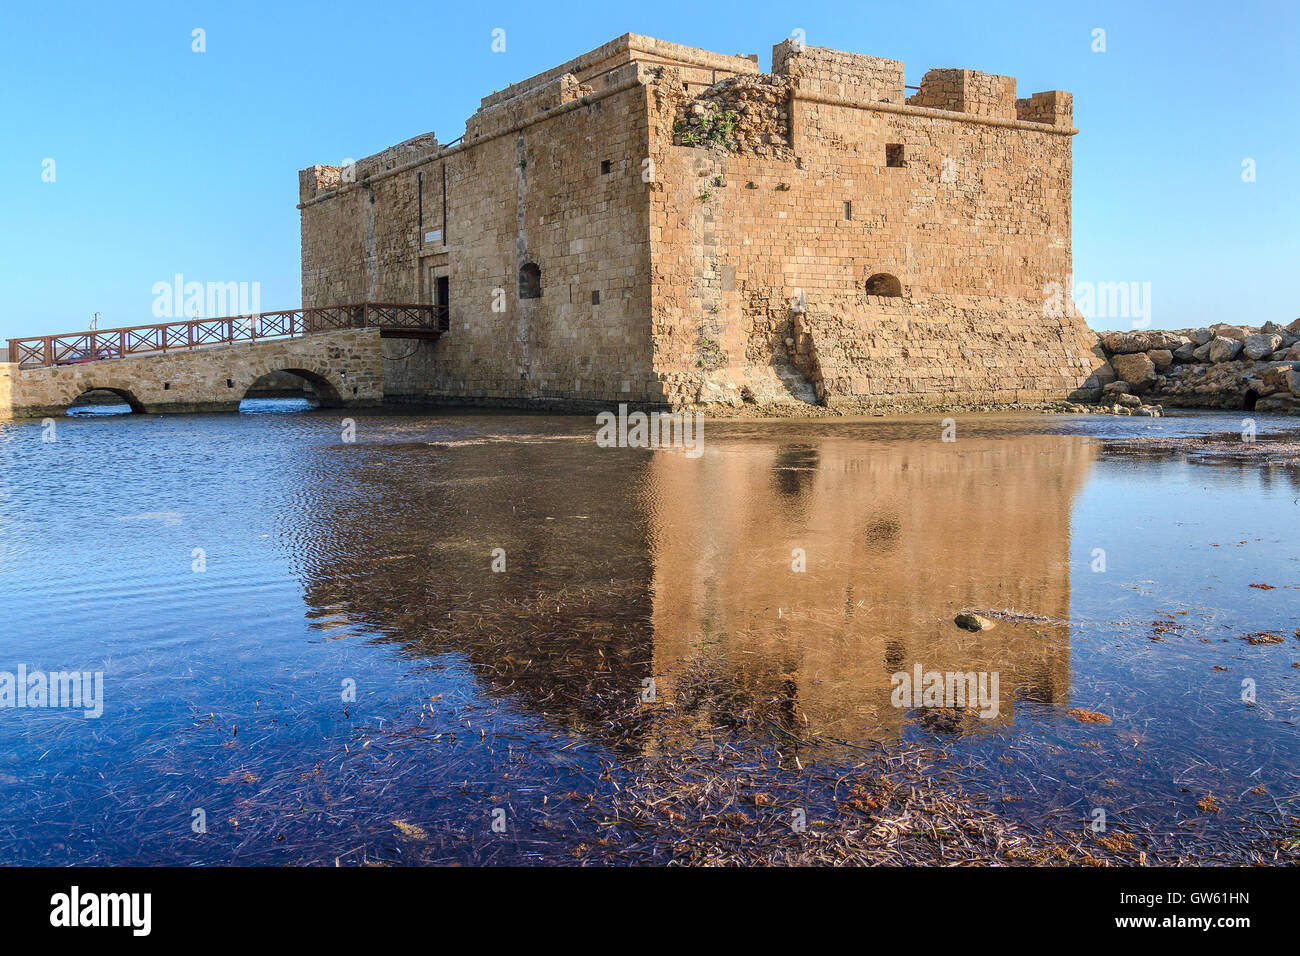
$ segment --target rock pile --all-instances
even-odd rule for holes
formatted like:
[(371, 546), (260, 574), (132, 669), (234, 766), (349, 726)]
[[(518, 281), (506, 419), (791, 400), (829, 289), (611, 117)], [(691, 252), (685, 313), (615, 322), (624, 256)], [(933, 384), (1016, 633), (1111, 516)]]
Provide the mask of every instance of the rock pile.
[(1144, 330), (1102, 333), (1099, 341), (1110, 360), (1087, 382), (1102, 404), (1126, 407), (1140, 414), (1159, 405), (1147, 405), (1147, 399), (1158, 399), (1162, 405), (1255, 410), (1261, 412), (1300, 413), (1300, 318), (1285, 327), (1270, 322), (1259, 328), (1220, 324), (1205, 328), (1182, 330)]
[(674, 127), (675, 140), (680, 145), (716, 148), (784, 159), (793, 157), (789, 144), (789, 82), (785, 77), (744, 75), (725, 78), (693, 98), (683, 95)]

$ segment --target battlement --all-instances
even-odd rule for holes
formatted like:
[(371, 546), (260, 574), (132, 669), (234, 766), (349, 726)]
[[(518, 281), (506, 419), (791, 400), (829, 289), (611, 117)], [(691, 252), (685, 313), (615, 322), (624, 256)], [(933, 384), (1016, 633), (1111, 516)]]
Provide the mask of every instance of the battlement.
[(904, 64), (899, 61), (819, 47), (810, 47), (790, 38), (772, 48), (772, 74), (793, 78), (801, 90), (815, 94), (832, 94), (843, 97), (900, 104), (904, 103)]
[(963, 69), (934, 69), (909, 90), (901, 61), (784, 41), (773, 47), (770, 73), (751, 55), (728, 55), (629, 34), (482, 98), (459, 137), (444, 145), (429, 133), (345, 166), (313, 166), (300, 173), (303, 303), (310, 307), (378, 300), (436, 305), (446, 322), (439, 340), (389, 352), (384, 370), (385, 395), (501, 404), (623, 401), (661, 405), (817, 402), (849, 408), (887, 400), (940, 404), (954, 395), (985, 402), (1034, 401), (1071, 394), (1092, 374), (1092, 346), (1082, 319), (1043, 316), (1042, 288), (1071, 272), (1072, 97), (1056, 90), (1017, 99), (1016, 78)]
[(604, 84), (595, 82), (606, 74), (632, 63), (680, 68), (687, 84), (707, 86), (735, 74), (755, 74), (759, 72), (757, 54), (730, 56), (636, 34), (628, 33), (556, 67), (535, 75), (481, 99), (480, 113), (553, 83), (570, 73), (576, 83), (598, 89)]
[(299, 171), (299, 202), (307, 202), (319, 194), (331, 191), (349, 183), (360, 182), (378, 172), (391, 170), (412, 160), (437, 150), (440, 145), (435, 134), (430, 132), (409, 139), (370, 156), (359, 159), (349, 166), (314, 165)]
[(1016, 98), (1016, 78), (966, 69), (932, 69), (927, 71), (916, 94), (905, 96), (904, 64), (900, 61), (805, 45), (790, 38), (772, 47), (772, 74), (791, 78), (797, 90), (806, 95), (904, 105), (1011, 121), (1020, 121), (1070, 127), (1072, 123), (1072, 95), (1062, 91), (1039, 92), (1021, 100)]

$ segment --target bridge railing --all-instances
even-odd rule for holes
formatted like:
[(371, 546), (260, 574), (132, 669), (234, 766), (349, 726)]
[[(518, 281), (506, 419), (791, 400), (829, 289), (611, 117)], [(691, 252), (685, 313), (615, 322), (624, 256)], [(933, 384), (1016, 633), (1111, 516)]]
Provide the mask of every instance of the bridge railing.
[(349, 329), (379, 328), (382, 335), (422, 337), (436, 337), (448, 328), (448, 307), (422, 304), (378, 303), (355, 304), (268, 312), (241, 316), (187, 320), (8, 340), (8, 361), (17, 363), (21, 369), (81, 363), (282, 338)]

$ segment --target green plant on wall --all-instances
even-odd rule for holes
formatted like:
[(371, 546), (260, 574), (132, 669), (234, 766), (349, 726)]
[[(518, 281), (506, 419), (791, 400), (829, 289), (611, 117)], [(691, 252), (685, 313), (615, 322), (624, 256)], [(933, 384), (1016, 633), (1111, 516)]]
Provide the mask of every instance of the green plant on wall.
[(720, 345), (715, 341), (702, 334), (697, 339), (696, 347), (697, 357), (696, 368), (714, 368), (722, 363), (722, 351)]
[(706, 146), (733, 147), (738, 114), (734, 111), (724, 110), (717, 104), (711, 104), (702, 115), (674, 123), (674, 132), (678, 134), (680, 144), (686, 146), (702, 145)]

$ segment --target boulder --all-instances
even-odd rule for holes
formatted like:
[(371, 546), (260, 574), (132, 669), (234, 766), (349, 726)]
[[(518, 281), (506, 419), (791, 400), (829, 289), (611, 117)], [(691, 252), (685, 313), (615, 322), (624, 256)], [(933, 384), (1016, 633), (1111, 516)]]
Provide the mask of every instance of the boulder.
[(1256, 403), (1255, 411), (1267, 413), (1300, 413), (1300, 400), (1287, 393), (1283, 392), (1270, 397), (1262, 398)]
[(1135, 330), (1104, 333), (1101, 337), (1101, 344), (1110, 354), (1127, 354), (1147, 352), (1153, 349), (1175, 348), (1182, 343), (1183, 337), (1177, 333), (1165, 330)]
[(1253, 360), (1259, 360), (1271, 355), (1282, 343), (1282, 337), (1274, 333), (1258, 333), (1248, 335), (1244, 338), (1242, 351), (1249, 358)]
[(1194, 350), (1193, 355), (1194, 360), (1198, 362), (1209, 362), (1210, 342), (1201, 345)]
[(1153, 349), (1146, 353), (1147, 357), (1151, 359), (1157, 370), (1162, 371), (1168, 368), (1173, 362), (1173, 352), (1168, 349)]
[(1271, 394), (1278, 391), (1290, 391), (1290, 385), (1287, 377), (1288, 373), (1295, 374), (1290, 363), (1277, 363), (1266, 367), (1259, 371), (1258, 378), (1263, 388), (1256, 388), (1258, 394), (1263, 395)]
[(1285, 387), (1293, 396), (1300, 397), (1300, 370), (1293, 368), (1285, 373), (1282, 378)]
[(1118, 354), (1112, 357), (1111, 363), (1119, 379), (1129, 384), (1134, 391), (1142, 391), (1150, 387), (1154, 384), (1156, 376), (1156, 368), (1154, 362), (1144, 353)]
[(1292, 361), (1300, 361), (1300, 341), (1290, 347), (1286, 353), (1285, 360)]
[(1233, 326), (1225, 324), (1218, 324), (1211, 327), (1215, 333), (1217, 337), (1222, 337), (1239, 341), (1244, 340), (1247, 334), (1246, 330), (1239, 326)]
[(1210, 342), (1208, 350), (1208, 360), (1214, 363), (1219, 363), (1234, 360), (1242, 350), (1243, 342), (1239, 339), (1218, 335)]
[(1198, 346), (1207, 344), (1213, 339), (1214, 335), (1213, 331), (1207, 328), (1200, 328), (1191, 333), (1191, 338), (1193, 343)]
[(1196, 345), (1190, 342), (1180, 346), (1172, 352), (1172, 356), (1175, 361), (1184, 363), (1193, 361)]
[(1115, 381), (1117, 377), (1112, 366), (1108, 362), (1103, 364), (1094, 371), (1093, 375), (1096, 379), (1099, 386), (1103, 387), (1108, 384)]
[(1132, 394), (1121, 394), (1118, 399), (1118, 403), (1123, 406), (1131, 408), (1139, 408), (1143, 403), (1139, 396)]
[(1298, 318), (1286, 326), (1287, 331), (1300, 336), (1300, 318)]

